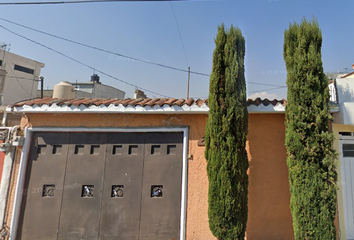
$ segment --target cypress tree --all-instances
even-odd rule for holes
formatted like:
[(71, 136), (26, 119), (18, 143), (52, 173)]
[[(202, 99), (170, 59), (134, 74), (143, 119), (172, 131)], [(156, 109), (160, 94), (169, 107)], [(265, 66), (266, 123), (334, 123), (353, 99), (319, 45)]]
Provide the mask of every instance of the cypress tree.
[(336, 231), (334, 223), (336, 211), (336, 183), (337, 179), (336, 166), (336, 153), (331, 147), (334, 137), (330, 130), (329, 125), (331, 118), (329, 104), (329, 93), (328, 84), (323, 71), (321, 56), (322, 33), (316, 20), (309, 22), (303, 19), (300, 25), (296, 23), (289, 25), (289, 29), (284, 32), (284, 56), (287, 72), (288, 100), (286, 108), (286, 133), (287, 163), (289, 171), (289, 179), (291, 198), (290, 204), (293, 221), (295, 239), (336, 239)]
[(246, 87), (244, 73), (245, 39), (242, 35), (241, 30), (232, 26), (226, 32), (223, 24), (218, 27), (218, 32), (215, 41), (216, 46), (213, 55), (213, 63), (212, 72), (210, 78), (210, 84), (208, 101), (209, 109), (209, 115), (206, 126), (205, 145), (206, 145), (205, 154), (207, 161), (207, 170), (209, 182), (208, 207), (209, 223), (210, 229), (214, 236), (221, 240), (232, 239), (240, 239), (244, 240), (248, 214), (248, 178), (247, 171), (249, 164), (246, 149), (245, 149), (248, 126), (248, 114), (246, 102)]

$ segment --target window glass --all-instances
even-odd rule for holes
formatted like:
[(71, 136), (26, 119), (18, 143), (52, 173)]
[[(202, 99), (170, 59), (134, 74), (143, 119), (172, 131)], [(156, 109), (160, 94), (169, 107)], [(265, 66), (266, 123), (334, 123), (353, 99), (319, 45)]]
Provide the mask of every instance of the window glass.
[(19, 65), (15, 65), (14, 68), (14, 70), (20, 71), (31, 74), (34, 74), (34, 70), (29, 68), (24, 67)]
[(343, 144), (343, 157), (354, 157), (354, 144)]

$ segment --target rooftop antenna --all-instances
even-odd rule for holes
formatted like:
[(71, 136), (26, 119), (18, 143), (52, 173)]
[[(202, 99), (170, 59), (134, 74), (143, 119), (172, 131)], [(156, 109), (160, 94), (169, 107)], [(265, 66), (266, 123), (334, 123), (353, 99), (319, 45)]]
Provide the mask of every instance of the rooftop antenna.
[(6, 43), (2, 43), (0, 46), (0, 47), (3, 52), (2, 61), (1, 68), (2, 70), (4, 66), (3, 62), (4, 63), (5, 54), (7, 45)]
[(187, 101), (189, 98), (189, 92), (190, 78), (190, 67), (188, 67), (188, 78), (187, 93)]

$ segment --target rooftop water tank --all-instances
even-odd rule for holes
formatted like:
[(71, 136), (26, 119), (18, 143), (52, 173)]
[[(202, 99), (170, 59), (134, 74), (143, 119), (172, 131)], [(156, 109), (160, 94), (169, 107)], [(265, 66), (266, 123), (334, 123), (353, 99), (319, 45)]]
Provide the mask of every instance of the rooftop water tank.
[(100, 78), (97, 74), (93, 74), (91, 77), (91, 82), (100, 83)]
[(66, 81), (61, 81), (61, 82), (55, 85), (53, 91), (53, 98), (64, 99), (70, 99), (75, 98), (75, 93), (73, 85)]

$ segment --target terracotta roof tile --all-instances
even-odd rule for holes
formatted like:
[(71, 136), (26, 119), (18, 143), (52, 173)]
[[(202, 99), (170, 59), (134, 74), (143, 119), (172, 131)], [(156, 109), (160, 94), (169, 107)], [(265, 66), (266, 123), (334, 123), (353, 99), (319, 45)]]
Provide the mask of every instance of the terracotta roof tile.
[(123, 100), (119, 103), (122, 104), (124, 106), (131, 105), (129, 104), (131, 101), (131, 99), (126, 99), (124, 100)]
[(163, 106), (168, 99), (164, 98), (162, 99), (158, 99), (160, 100), (156, 101), (154, 105), (159, 105), (160, 107)]
[[(178, 100), (174, 98), (158, 98), (150, 99), (152, 98), (142, 99), (117, 99), (113, 98), (103, 99), (92, 99), (88, 98), (70, 99), (44, 98), (43, 99), (37, 98), (35, 99), (25, 100), (14, 104), (9, 106), (10, 108), (28, 106), (41, 106), (46, 105), (50, 106), (54, 104), (58, 106), (77, 106), (83, 105), (87, 107), (90, 106), (98, 106), (102, 105), (107, 106), (113, 105), (117, 106), (121, 104), (125, 107), (129, 105), (134, 107), (139, 105), (143, 107), (148, 106), (152, 107), (154, 106), (158, 106), (162, 107), (163, 105), (176, 106), (182, 107), (184, 105), (191, 107), (192, 105), (202, 107), (203, 104), (208, 105), (208, 99), (200, 99), (194, 100), (192, 97), (187, 100), (182, 98)], [(273, 100), (257, 98), (253, 100), (248, 98), (247, 102), (247, 106), (253, 105), (256, 106), (262, 105), (266, 106), (271, 105), (275, 107), (279, 104), (285, 106), (287, 102), (285, 99), (279, 100), (275, 99)]]
[(149, 101), (145, 104), (151, 107), (154, 105), (156, 105), (154, 104), (160, 100), (159, 98), (154, 98), (156, 99), (150, 99), (150, 101)]
[(138, 103), (142, 101), (142, 99), (132, 99), (129, 103), (129, 105), (134, 106), (136, 106)]
[(152, 99), (149, 98), (145, 99), (144, 99), (140, 102), (136, 104), (139, 105), (143, 107), (146, 106), (146, 102), (147, 103)]
[(114, 99), (116, 100), (110, 103), (113, 105), (119, 106), (118, 105), (124, 100), (120, 99)]
[(285, 99), (279, 100), (275, 99), (271, 101), (270, 100), (266, 98), (262, 100), (261, 98), (256, 98), (255, 100), (249, 99), (247, 101), (247, 106), (253, 105), (258, 106), (261, 104), (265, 105), (263, 106), (268, 106), (270, 104), (274, 106), (280, 104), (284, 106), (286, 106), (287, 101)]
[(167, 104), (170, 106), (174, 105), (172, 104), (177, 100), (174, 98), (170, 98), (172, 99), (166, 99), (168, 100), (164, 103)]
[(185, 101), (185, 104), (189, 106), (190, 106), (194, 103), (194, 99), (193, 98), (189, 98), (189, 99)]
[(200, 107), (201, 106), (204, 104), (208, 105), (208, 100), (207, 99), (201, 100), (203, 99), (197, 99), (195, 103), (196, 103), (196, 105)]
[(174, 105), (181, 106), (182, 106), (185, 100), (182, 98), (180, 99), (178, 99), (174, 104)]

